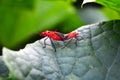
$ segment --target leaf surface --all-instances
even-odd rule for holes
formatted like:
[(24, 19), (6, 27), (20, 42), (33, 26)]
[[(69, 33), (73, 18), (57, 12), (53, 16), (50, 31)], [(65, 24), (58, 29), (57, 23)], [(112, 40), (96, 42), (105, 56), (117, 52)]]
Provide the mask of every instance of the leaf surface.
[[(61, 41), (53, 41), (56, 47), (57, 50), (56, 53), (51, 45), (49, 38), (46, 42), (48, 44), (46, 48), (43, 48), (43, 42), (45, 38), (37, 41), (31, 44), (28, 44), (25, 48), (18, 51), (12, 51), (6, 48), (3, 49), (3, 56), (4, 60), (10, 71), (11, 78), (23, 80), (72, 80), (120, 80), (120, 29), (119, 24), (120, 26), (120, 21), (118, 20), (113, 20), (115, 21), (102, 22), (84, 26), (81, 27), (76, 30), (79, 34), (78, 41), (78, 46), (75, 45), (75, 39), (72, 40), (65, 48), (61, 49), (63, 46), (63, 42)], [(66, 44), (69, 41), (65, 41)]]

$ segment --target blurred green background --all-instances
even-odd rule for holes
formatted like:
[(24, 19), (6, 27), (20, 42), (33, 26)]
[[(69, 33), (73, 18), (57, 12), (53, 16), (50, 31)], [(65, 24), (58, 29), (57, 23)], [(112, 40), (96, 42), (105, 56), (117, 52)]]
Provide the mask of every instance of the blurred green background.
[[(100, 4), (92, 2), (93, 3), (87, 3), (83, 5), (82, 4), (83, 0), (0, 0), (0, 44), (1, 50), (3, 46), (12, 49), (19, 50), (19, 49), (24, 47), (26, 44), (31, 43), (41, 38), (40, 35), (39, 37), (40, 32), (47, 30), (55, 30), (59, 31), (63, 33), (67, 33), (74, 30), (79, 27), (85, 25), (108, 20), (119, 19), (119, 14), (115, 11)], [(112, 17), (111, 15), (112, 13)]]

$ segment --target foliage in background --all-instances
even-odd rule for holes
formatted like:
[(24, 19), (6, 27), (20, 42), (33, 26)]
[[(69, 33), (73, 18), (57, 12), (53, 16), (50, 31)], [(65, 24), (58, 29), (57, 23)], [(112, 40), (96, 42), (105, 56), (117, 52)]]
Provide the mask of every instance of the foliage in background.
[(0, 4), (0, 33), (1, 31), (0, 38), (0, 42), (5, 46), (11, 48), (15, 46), (17, 44), (25, 39), (33, 33), (38, 33), (36, 32), (41, 31), (47, 29), (51, 27), (53, 27), (60, 22), (66, 19), (72, 15), (75, 15), (75, 11), (73, 7), (70, 3), (71, 2), (65, 1), (56, 0), (52, 1), (44, 0), (45, 1), (37, 0), (10, 0), (12, 1), (6, 0), (2, 0)]
[(120, 1), (118, 0), (108, 0), (110, 1), (106, 0), (96, 0), (96, 2), (105, 6), (102, 10), (102, 12), (107, 16), (105, 17), (109, 17), (107, 18), (111, 20), (118, 19), (120, 19), (120, 9), (118, 8), (120, 8), (119, 4), (120, 6)]
[(101, 4), (116, 11), (119, 13), (120, 13), (120, 1), (118, 0), (108, 0), (110, 1), (106, 0), (96, 0), (96, 2)]
[[(54, 29), (65, 33), (68, 32), (69, 32), (83, 25), (97, 22), (105, 20), (109, 20), (118, 19), (120, 18), (119, 12), (119, 7), (120, 1), (116, 0), (108, 0), (110, 1), (104, 0), (96, 0), (97, 3), (101, 3), (100, 4), (105, 6), (106, 7), (98, 10), (93, 10), (93, 8), (90, 9), (86, 11), (81, 10), (81, 3), (77, 4), (77, 9), (73, 4), (76, 2), (82, 2), (82, 0), (81, 1), (75, 0), (34, 0), (10, 0), (12, 1), (6, 0), (1, 0), (0, 3), (0, 44), (6, 47), (11, 48), (12, 48), (28, 39), (29, 37), (34, 35), (34, 33), (39, 34), (39, 32), (44, 31), (42, 30), (50, 29), (54, 28)], [(83, 7), (82, 7), (83, 9), (85, 8)], [(103, 19), (102, 17), (103, 15)]]

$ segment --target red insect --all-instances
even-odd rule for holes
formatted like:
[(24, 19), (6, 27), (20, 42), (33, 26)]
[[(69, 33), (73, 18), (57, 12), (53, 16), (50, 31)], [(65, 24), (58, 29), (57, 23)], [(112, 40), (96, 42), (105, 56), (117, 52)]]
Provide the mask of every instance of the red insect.
[(78, 35), (78, 33), (76, 32), (70, 32), (72, 33), (68, 33), (65, 38), (67, 40), (75, 38), (77, 39)]
[(78, 42), (77, 36), (78, 38), (78, 33), (76, 32), (70, 32), (72, 33), (68, 33), (65, 37), (65, 40), (71, 40), (66, 44), (65, 45), (63, 48), (71, 42), (74, 37), (76, 40), (76, 47), (77, 45), (77, 40)]
[(69, 43), (70, 43), (73, 38), (75, 38), (76, 40), (76, 46), (77, 44), (77, 40), (78, 33), (76, 32), (72, 32), (65, 35), (59, 32), (55, 31), (47, 31), (49, 30), (42, 32), (40, 35), (44, 37), (48, 37), (44, 40), (44, 46), (43, 46), (45, 49), (46, 45), (45, 41), (49, 38), (53, 47), (55, 50), (56, 53), (56, 49), (54, 44), (52, 40), (52, 39), (55, 40), (60, 41), (69, 40), (70, 38), (70, 40), (67, 44), (66, 43), (64, 47)]
[(65, 37), (64, 34), (61, 33), (56, 31), (47, 31), (49, 30), (42, 32), (40, 35), (44, 37), (48, 37), (44, 40), (44, 44), (43, 48), (47, 47), (46, 46), (46, 45), (45, 41), (49, 38), (53, 47), (55, 50), (56, 53), (56, 49), (54, 44), (52, 40), (52, 39), (55, 40), (60, 41), (64, 41)]
[(43, 32), (42, 31), (41, 36), (46, 37), (46, 36), (54, 40), (56, 40), (60, 41), (64, 40), (65, 37), (64, 34), (61, 33), (56, 31), (47, 31), (49, 30)]

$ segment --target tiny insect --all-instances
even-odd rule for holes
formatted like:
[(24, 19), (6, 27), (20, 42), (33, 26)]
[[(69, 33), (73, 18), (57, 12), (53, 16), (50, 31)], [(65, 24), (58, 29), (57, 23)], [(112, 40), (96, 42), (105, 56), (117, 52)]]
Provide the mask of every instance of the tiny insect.
[(65, 37), (66, 41), (67, 40), (75, 38), (77, 39), (78, 35), (78, 33), (76, 32), (70, 32), (72, 33), (68, 33)]
[(47, 47), (46, 46), (46, 42), (45, 41), (49, 38), (53, 47), (56, 53), (56, 49), (54, 44), (52, 40), (52, 39), (55, 40), (60, 41), (64, 41), (65, 39), (64, 33), (63, 35), (62, 33), (55, 31), (49, 31), (47, 30), (43, 32), (40, 34), (40, 36), (47, 37), (44, 41), (44, 45), (43, 48)]
[(70, 41), (66, 44), (65, 45), (63, 48), (69, 44), (72, 40), (74, 38), (77, 40), (75, 42), (77, 47), (78, 35), (78, 33), (76, 32), (71, 32), (67, 34), (66, 33), (65, 40), (69, 40)]
[(66, 44), (65, 44), (63, 48), (69, 44), (72, 40), (74, 37), (76, 40), (76, 45), (77, 47), (77, 42), (78, 38), (77, 40), (78, 33), (76, 32), (72, 32), (67, 34), (63, 34), (59, 32), (55, 31), (49, 31), (47, 30), (43, 32), (40, 34), (40, 36), (47, 37), (44, 41), (44, 45), (43, 48), (47, 47), (46, 46), (46, 42), (45, 41), (49, 38), (53, 47), (56, 53), (56, 49), (54, 44), (52, 40), (52, 39), (55, 40), (60, 41), (71, 40)]

